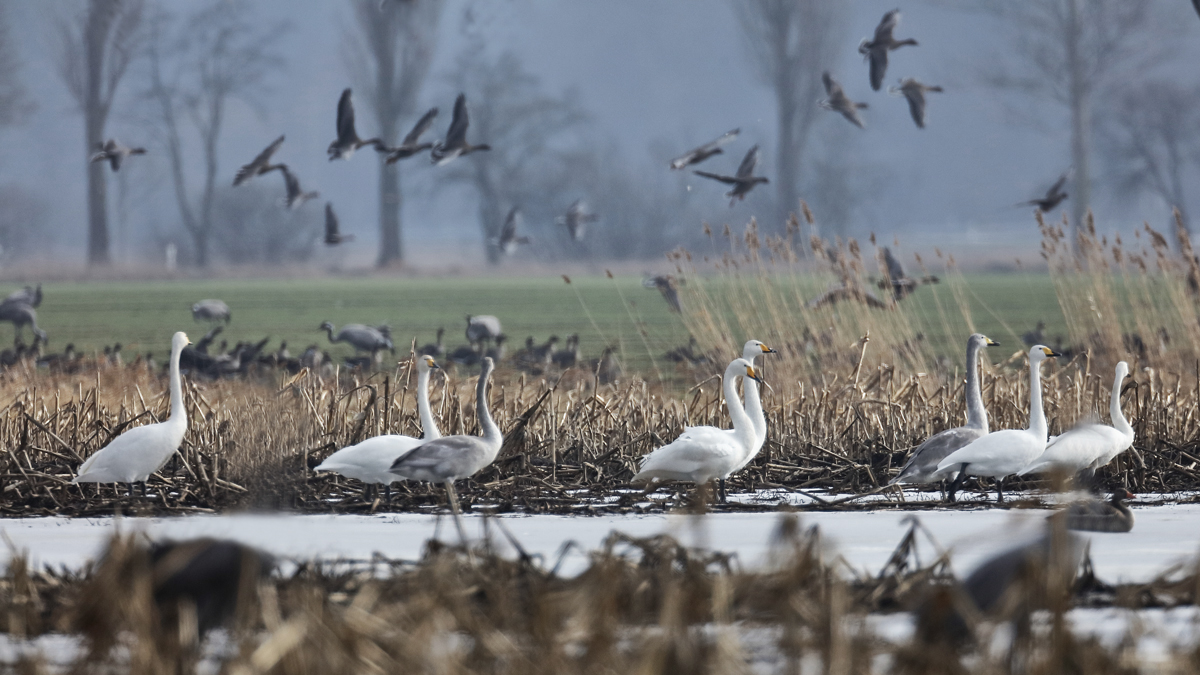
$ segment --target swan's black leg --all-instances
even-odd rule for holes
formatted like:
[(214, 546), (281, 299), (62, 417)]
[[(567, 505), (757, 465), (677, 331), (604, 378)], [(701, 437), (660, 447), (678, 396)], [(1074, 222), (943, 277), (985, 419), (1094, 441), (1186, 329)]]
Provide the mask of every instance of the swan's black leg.
[(1003, 486), (1004, 478), (999, 476), (996, 480), (998, 496), (998, 503), (1002, 504), (1004, 500), (1003, 491)]
[(956, 502), (956, 493), (961, 487), (964, 480), (965, 480), (968, 464), (962, 464), (958, 473), (947, 489), (947, 502), (952, 503)]
[(719, 492), (718, 497), (720, 503), (726, 503), (727, 499), (726, 485), (726, 481), (724, 478), (720, 478), (718, 488), (719, 486)]

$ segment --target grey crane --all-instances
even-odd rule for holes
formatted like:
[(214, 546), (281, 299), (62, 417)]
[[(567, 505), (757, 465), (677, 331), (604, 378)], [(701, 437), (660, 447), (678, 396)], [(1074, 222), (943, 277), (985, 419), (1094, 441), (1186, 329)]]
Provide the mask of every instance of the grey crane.
[(0, 322), (12, 322), (18, 338), (27, 324), (35, 336), (43, 343), (47, 342), (47, 333), (38, 326), (36, 310), (30, 305), (23, 302), (7, 302), (0, 303)]
[(681, 305), (677, 287), (682, 283), (672, 275), (666, 275), (658, 275), (645, 277), (642, 282), (643, 287), (657, 289), (668, 304), (669, 308), (676, 313), (681, 313)]
[(711, 157), (718, 154), (723, 154), (722, 146), (727, 144), (736, 139), (740, 132), (740, 127), (727, 132), (713, 141), (693, 149), (674, 159), (670, 163), (670, 169), (679, 170), (691, 165), (698, 164)]
[(222, 323), (228, 325), (231, 320), (231, 311), (227, 304), (223, 301), (218, 299), (204, 299), (193, 304), (191, 310), (194, 321), (198, 322), (203, 321), (211, 323)]
[(353, 155), (355, 151), (366, 145), (374, 145), (378, 151), (383, 144), (379, 138), (363, 140), (358, 137), (355, 127), (355, 117), (350, 88), (346, 88), (342, 93), (339, 100), (337, 111), (337, 137), (329, 146), (327, 150), (330, 161), (341, 159), (347, 160)]
[(410, 157), (433, 147), (433, 143), (420, 143), (420, 137), (429, 129), (439, 112), (438, 108), (434, 107), (427, 111), (418, 121), (411, 131), (407, 134), (398, 147), (387, 147), (381, 143), (376, 146), (377, 151), (387, 153), (386, 164), (393, 164), (400, 160)]
[(487, 397), (487, 384), (494, 367), (494, 360), (484, 356), (476, 391), (476, 413), (483, 436), (458, 435), (446, 436), (423, 444), (397, 459), (391, 466), (391, 472), (409, 480), (419, 480), (444, 484), (447, 496), (460, 538), (465, 545), (466, 537), (461, 522), (454, 482), (472, 476), (492, 463), (503, 445), (503, 435), (490, 414)]
[(108, 161), (113, 172), (117, 172), (125, 160), (132, 155), (145, 155), (147, 151), (141, 147), (129, 147), (122, 144), (113, 137), (104, 142), (97, 143), (98, 151), (91, 156), (90, 163)]
[(526, 236), (517, 236), (517, 229), (523, 219), (519, 206), (514, 206), (510, 210), (497, 236), (491, 239), (491, 243), (506, 255), (514, 253), (519, 245), (527, 245), (532, 243), (532, 239)]
[(943, 92), (943, 87), (932, 85), (926, 85), (912, 78), (901, 79), (900, 87), (889, 87), (889, 93), (902, 96), (907, 100), (912, 118), (919, 128), (925, 129), (926, 92)]
[(327, 202), (325, 209), (325, 226), (324, 243), (329, 246), (334, 246), (354, 240), (354, 235), (344, 235), (340, 233), (340, 225), (339, 220), (335, 213), (331, 202)]
[(599, 219), (596, 214), (588, 212), (586, 202), (582, 199), (577, 199), (568, 209), (565, 215), (556, 218), (556, 224), (566, 226), (573, 240), (578, 242), (583, 238), (587, 223), (594, 222)]
[(1048, 212), (1052, 210), (1068, 198), (1068, 193), (1064, 192), (1063, 188), (1070, 177), (1072, 172), (1070, 169), (1061, 175), (1057, 181), (1049, 188), (1043, 197), (1019, 203), (1018, 206), (1035, 205), (1041, 212)]
[(14, 291), (4, 298), (3, 302), (21, 302), (35, 308), (39, 307), (43, 297), (41, 284), (39, 283), (36, 287), (26, 286), (24, 288)]
[(725, 196), (731, 198), (730, 207), (734, 206), (736, 201), (743, 200), (748, 193), (758, 184), (764, 184), (769, 182), (768, 178), (752, 175), (759, 160), (759, 146), (755, 145), (747, 152), (737, 170), (735, 176), (727, 176), (696, 170), (694, 174), (734, 186)]
[(292, 172), (288, 168), (286, 164), (281, 164), (276, 167), (281, 171), (284, 177), (286, 191), (286, 195), (284, 199), (284, 205), (290, 210), (295, 210), (309, 200), (319, 197), (319, 191), (304, 191), (301, 186), (298, 177)]
[(467, 324), (465, 334), (466, 339), (473, 345), (495, 339), (503, 332), (500, 320), (492, 315), (466, 315)]
[(373, 359), (377, 357), (379, 352), (385, 350), (394, 351), (394, 346), (391, 340), (377, 328), (359, 324), (347, 324), (337, 331), (331, 322), (327, 321), (321, 324), (320, 329), (326, 331), (330, 343), (344, 342), (354, 347), (356, 351), (370, 352)]
[(250, 162), (242, 166), (235, 175), (233, 186), (237, 186), (256, 176), (265, 174), (278, 168), (282, 165), (270, 165), (270, 159), (279, 148), (285, 140), (285, 136), (281, 135), (261, 152)]
[(872, 89), (878, 91), (882, 85), (888, 65), (888, 53), (903, 46), (915, 46), (919, 43), (914, 39), (896, 40), (892, 34), (900, 19), (900, 10), (896, 9), (886, 13), (876, 28), (873, 39), (864, 38), (859, 47), (859, 52), (869, 61), (870, 81)]
[(447, 132), (445, 139), (434, 144), (431, 153), (431, 159), (433, 163), (440, 166), (448, 163), (460, 156), (479, 151), (488, 151), (492, 149), (486, 144), (473, 145), (467, 142), (466, 135), (469, 124), (469, 119), (466, 104), (465, 94), (460, 93), (456, 100), (451, 124)]
[(848, 97), (840, 84), (827, 71), (822, 74), (822, 80), (828, 97), (817, 102), (824, 109), (835, 111), (839, 113), (853, 124), (861, 129), (865, 129), (865, 125), (858, 113), (858, 109), (865, 109), (869, 107), (867, 103), (854, 102)]

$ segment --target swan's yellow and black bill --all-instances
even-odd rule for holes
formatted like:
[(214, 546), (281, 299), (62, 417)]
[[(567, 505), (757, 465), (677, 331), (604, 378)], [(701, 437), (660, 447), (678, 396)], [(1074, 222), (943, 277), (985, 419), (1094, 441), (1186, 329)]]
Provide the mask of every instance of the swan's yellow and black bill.
[(760, 343), (760, 348), (763, 354), (771, 353), (778, 353), (777, 351), (771, 348), (765, 344)]
[(1063, 355), (1057, 352), (1050, 348), (1046, 347), (1042, 347), (1044, 354), (1048, 357), (1058, 357)]
[(761, 383), (762, 381), (761, 377), (757, 374), (753, 366), (746, 366), (746, 377), (747, 377)]
[(988, 346), (999, 346), (1002, 344), (1001, 343), (990, 338), (985, 337), (987, 347)]
[(433, 357), (429, 356), (425, 356), (426, 363), (429, 368), (434, 369), (440, 369), (440, 365), (436, 363)]

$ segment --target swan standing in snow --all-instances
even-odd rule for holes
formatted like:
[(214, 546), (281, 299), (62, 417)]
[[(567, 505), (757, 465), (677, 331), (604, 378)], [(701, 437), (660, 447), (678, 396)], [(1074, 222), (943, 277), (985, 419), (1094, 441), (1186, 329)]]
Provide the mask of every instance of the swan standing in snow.
[(713, 480), (727, 477), (758, 444), (753, 422), (742, 405), (736, 391), (736, 378), (741, 377), (759, 381), (753, 365), (744, 359), (739, 358), (732, 361), (724, 372), (723, 393), (734, 429), (728, 430), (709, 426), (687, 427), (677, 439), (668, 445), (657, 448), (644, 458), (641, 469), (632, 479), (633, 483), (671, 480), (692, 482), (699, 486)]
[(391, 472), (391, 465), (399, 458), (423, 443), (441, 438), (441, 434), (433, 417), (428, 396), (428, 386), (431, 370), (441, 368), (431, 356), (419, 356), (417, 360), (417, 402), (419, 416), (424, 436), (420, 439), (396, 434), (381, 435), (367, 439), (357, 444), (340, 449), (316, 467), (314, 471), (329, 471), (370, 484), (381, 484), (385, 486), (385, 500), (391, 502), (390, 484), (401, 477)]
[(949, 489), (951, 498), (965, 475), (987, 476), (995, 478), (997, 483), (998, 501), (1003, 503), (1003, 479), (1021, 470), (1040, 455), (1046, 448), (1048, 431), (1041, 397), (1040, 370), (1043, 360), (1060, 355), (1048, 347), (1037, 345), (1029, 350), (1030, 374), (1030, 420), (1028, 429), (995, 431), (984, 436), (949, 455), (938, 464), (938, 472), (948, 472), (961, 466), (960, 473)]
[(1134, 431), (1122, 413), (1120, 397), (1122, 384), (1129, 373), (1128, 363), (1122, 361), (1117, 364), (1110, 402), (1110, 410), (1113, 426), (1094, 423), (1082, 424), (1053, 439), (1042, 454), (1029, 465), (1020, 471), (1018, 475), (1049, 472), (1057, 469), (1073, 475), (1081, 471), (1092, 470), (1107, 463), (1118, 454), (1130, 447), (1134, 439)]
[(180, 353), (190, 342), (185, 333), (179, 331), (173, 335), (170, 363), (170, 417), (164, 422), (140, 426), (126, 431), (86, 460), (80, 467), (79, 474), (71, 483), (129, 483), (142, 482), (145, 496), (145, 482), (151, 474), (159, 470), (179, 448), (187, 428), (187, 420), (179, 368)]
[(389, 470), (401, 478), (441, 483), (445, 486), (449, 503), (460, 538), (465, 544), (466, 538), (462, 527), (454, 485), (454, 481), (470, 477), (494, 461), (503, 443), (503, 435), (490, 414), (487, 399), (487, 384), (494, 367), (494, 360), (484, 356), (476, 392), (476, 411), (479, 424), (483, 432), (482, 437), (469, 435), (455, 435), (443, 437), (423, 443), (394, 461)]
[[(982, 334), (977, 333), (970, 336), (967, 343), (967, 369), (965, 391), (967, 421), (966, 425), (942, 431), (932, 436), (918, 446), (900, 472), (890, 483), (924, 484), (947, 478), (950, 472), (940, 472), (937, 465), (949, 455), (988, 434), (989, 428), (987, 413), (982, 400), (978, 371), (979, 353), (987, 347), (1000, 344)], [(948, 497), (953, 502), (953, 492)]]

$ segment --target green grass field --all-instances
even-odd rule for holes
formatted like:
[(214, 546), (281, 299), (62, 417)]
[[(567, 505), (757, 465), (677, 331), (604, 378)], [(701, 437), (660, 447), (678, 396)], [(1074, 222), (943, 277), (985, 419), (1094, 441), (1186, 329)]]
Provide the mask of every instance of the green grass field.
[[(148, 350), (162, 359), (173, 331), (184, 330), (195, 340), (207, 329), (192, 322), (189, 305), (200, 298), (222, 298), (232, 307), (233, 321), (222, 337), (232, 342), (272, 336), (271, 350), (283, 339), (294, 354), (315, 343), (337, 356), (351, 354), (350, 347), (329, 344), (318, 326), (324, 321), (391, 325), (399, 354), (414, 336), (420, 344), (432, 342), (438, 326), (447, 327), (446, 343), (449, 348), (462, 344), (465, 314), (487, 313), (499, 316), (515, 350), (529, 334), (540, 341), (552, 334), (580, 333), (583, 355), (594, 358), (606, 343), (620, 343), (627, 366), (652, 374), (650, 354), (659, 359), (668, 348), (687, 343), (687, 333), (679, 317), (668, 312), (657, 292), (642, 287), (638, 278), (577, 277), (568, 285), (560, 278), (405, 279), (393, 278), (281, 280), (215, 280), (209, 281), (56, 283), (44, 285), (45, 299), (39, 311), (39, 325), (50, 334), (50, 351), (59, 351), (69, 342), (86, 353), (120, 341), (126, 360)], [(1043, 319), (1051, 336), (1066, 331), (1049, 276), (1029, 275), (971, 275), (966, 278), (975, 327), (1006, 344), (1020, 345), (1019, 336)], [(968, 331), (963, 316), (947, 285), (923, 286), (906, 301), (931, 340), (947, 339), (947, 330), (937, 310), (938, 301), (951, 321), (948, 344), (962, 343)]]

